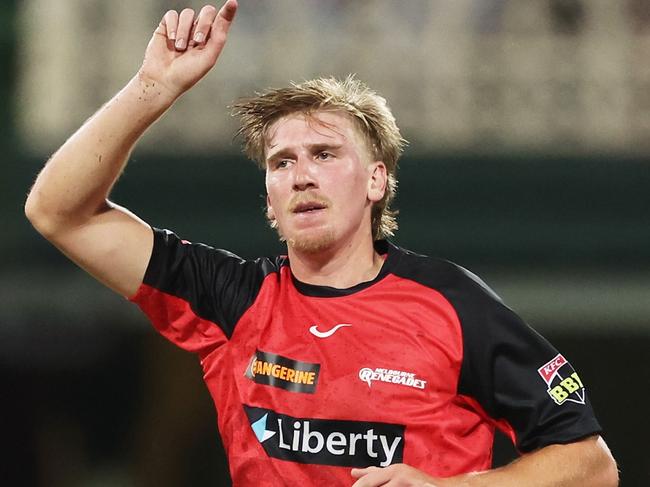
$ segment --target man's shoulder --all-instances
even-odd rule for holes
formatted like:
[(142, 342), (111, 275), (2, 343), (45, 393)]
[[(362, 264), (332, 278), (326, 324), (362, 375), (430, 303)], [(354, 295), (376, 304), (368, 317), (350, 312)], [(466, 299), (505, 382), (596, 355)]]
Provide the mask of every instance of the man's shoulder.
[(455, 295), (459, 293), (477, 296), (483, 296), (489, 299), (501, 300), (495, 292), (478, 276), (468, 269), (448, 259), (423, 254), (389, 243), (392, 248), (392, 252), (398, 256), (397, 261), (392, 271), (396, 275), (403, 278), (412, 280), (426, 286), (437, 290), (446, 295), (450, 294)]
[(204, 260), (206, 264), (228, 262), (246, 269), (258, 268), (263, 274), (267, 274), (278, 271), (283, 267), (288, 265), (288, 257), (285, 255), (253, 257), (253, 258), (244, 257), (232, 251), (214, 246), (214, 245), (202, 242), (195, 242), (181, 238), (171, 230), (158, 228), (153, 227), (154, 235), (154, 253), (171, 253), (178, 256), (193, 257), (199, 260)]
[(389, 255), (396, 256), (393, 272), (402, 277), (420, 281), (420, 280), (442, 283), (455, 282), (453, 281), (468, 279), (475, 279), (480, 280), (477, 276), (467, 269), (452, 261), (441, 257), (428, 255), (399, 246), (393, 243), (387, 243), (390, 246)]

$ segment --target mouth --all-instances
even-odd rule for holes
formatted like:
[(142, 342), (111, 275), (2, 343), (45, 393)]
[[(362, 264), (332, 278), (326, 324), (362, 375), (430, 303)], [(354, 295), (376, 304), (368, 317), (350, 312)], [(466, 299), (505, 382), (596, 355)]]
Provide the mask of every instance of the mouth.
[(298, 214), (305, 214), (314, 213), (327, 208), (325, 204), (318, 202), (303, 202), (294, 206), (291, 213)]

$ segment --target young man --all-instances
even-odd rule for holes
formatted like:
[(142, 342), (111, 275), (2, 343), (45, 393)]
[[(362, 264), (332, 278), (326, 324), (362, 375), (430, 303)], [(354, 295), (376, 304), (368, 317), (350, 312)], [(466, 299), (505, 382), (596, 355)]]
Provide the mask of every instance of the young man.
[[(150, 42), (139, 74), (75, 133), (46, 164), (29, 195), (25, 211), (36, 228), (74, 261), (111, 288), (138, 303), (165, 337), (200, 357), (206, 383), (214, 399), (234, 485), (475, 486), (617, 486), (616, 466), (602, 438), (579, 376), (561, 354), (519, 320), (479, 279), (453, 264), (413, 254), (382, 240), (397, 227), (389, 205), (395, 191), (395, 169), (403, 141), (384, 100), (355, 80), (314, 80), (237, 103), (247, 153), (265, 167), (269, 218), (287, 244), (288, 257), (244, 261), (230, 253), (181, 240), (170, 232), (154, 229), (107, 198), (138, 138), (184, 93), (213, 67), (222, 49), (237, 7), (235, 0), (228, 0), (220, 11), (206, 5), (197, 16), (192, 10), (166, 13)], [(495, 426), (508, 433), (524, 455), (504, 468), (490, 470), (492, 440)]]

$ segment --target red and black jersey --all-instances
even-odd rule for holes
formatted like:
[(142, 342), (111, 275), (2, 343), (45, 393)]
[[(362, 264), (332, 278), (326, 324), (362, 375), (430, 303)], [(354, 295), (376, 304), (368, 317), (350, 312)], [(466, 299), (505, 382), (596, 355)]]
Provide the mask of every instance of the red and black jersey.
[(132, 300), (144, 310), (160, 333), (175, 344), (199, 356), (207, 386), (216, 405), (219, 429), (228, 457), (234, 486), (319, 485), (351, 485), (350, 467), (383, 466), (402, 462), (441, 478), (490, 468), (495, 427), (505, 431), (522, 453), (551, 444), (572, 442), (600, 431), (580, 379), (567, 360), (514, 313), (476, 276), (448, 261), (421, 256), (380, 240), (375, 249), (386, 258), (378, 277), (345, 290), (306, 284), (295, 280), (286, 257), (246, 261), (229, 252), (183, 241), (169, 231), (155, 230), (153, 253), (142, 285)]

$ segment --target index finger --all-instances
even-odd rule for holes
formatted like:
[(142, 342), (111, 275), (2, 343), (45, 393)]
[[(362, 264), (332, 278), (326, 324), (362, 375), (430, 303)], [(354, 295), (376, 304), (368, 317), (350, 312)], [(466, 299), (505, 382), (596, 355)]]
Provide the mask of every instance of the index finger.
[(202, 45), (206, 40), (211, 27), (217, 15), (217, 11), (215, 7), (211, 5), (206, 5), (201, 10), (197, 18), (191, 35), (191, 39), (190, 43)]
[(379, 469), (376, 467), (367, 467), (365, 468), (355, 468), (351, 469), (351, 476), (355, 478), (359, 478), (373, 471)]

